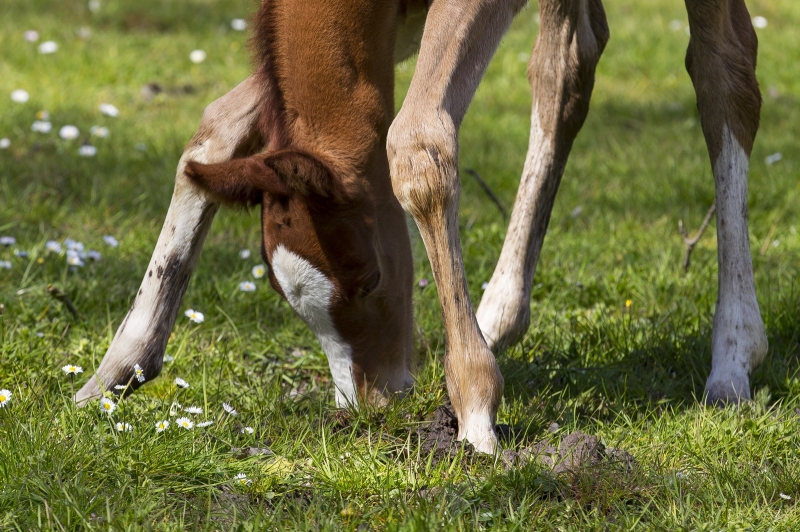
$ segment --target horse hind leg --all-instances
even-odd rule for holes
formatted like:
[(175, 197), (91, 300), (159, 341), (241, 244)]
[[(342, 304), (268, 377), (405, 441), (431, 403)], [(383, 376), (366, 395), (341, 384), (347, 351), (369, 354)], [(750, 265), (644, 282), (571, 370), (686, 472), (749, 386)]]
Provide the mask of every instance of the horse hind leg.
[(686, 58), (686, 65), (695, 89), (702, 127), (712, 165), (716, 190), (718, 250), (718, 297), (712, 331), (712, 369), (706, 385), (706, 401), (711, 404), (733, 402), (750, 398), (749, 375), (765, 357), (768, 345), (764, 327), (756, 297), (748, 234), (747, 181), (750, 154), (758, 127), (761, 99), (755, 74), (757, 47), (757, 40), (744, 0), (686, 0), (691, 36)]
[(528, 75), (532, 90), (531, 128), (528, 152), (509, 226), (499, 260), (477, 311), (477, 318), (488, 345), (496, 352), (516, 343), (528, 329), (530, 318), (530, 298), (532, 281), (556, 194), (572, 145), (586, 118), (594, 82), (595, 69), (609, 36), (605, 13), (600, 0), (540, 0), (540, 31), (535, 43), (528, 68)]

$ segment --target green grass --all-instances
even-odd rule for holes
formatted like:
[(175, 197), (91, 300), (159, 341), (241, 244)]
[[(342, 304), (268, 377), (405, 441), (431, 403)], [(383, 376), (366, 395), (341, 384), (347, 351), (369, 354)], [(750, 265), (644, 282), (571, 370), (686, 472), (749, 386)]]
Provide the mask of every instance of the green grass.
[[(19, 243), (0, 252), (14, 267), (0, 270), (0, 386), (14, 393), (9, 406), (0, 410), (0, 529), (127, 529), (628, 530), (792, 530), (800, 526), (799, 400), (800, 394), (798, 272), (800, 261), (798, 165), (800, 6), (776, 0), (750, 1), (750, 9), (770, 22), (760, 35), (759, 78), (765, 101), (750, 176), (750, 232), (758, 293), (770, 343), (769, 357), (753, 378), (756, 401), (739, 409), (707, 409), (697, 405), (710, 365), (710, 331), (716, 292), (716, 240), (712, 226), (695, 251), (691, 272), (682, 274), (678, 219), (695, 229), (715, 196), (691, 85), (682, 65), (687, 34), (669, 29), (670, 20), (686, 21), (682, 1), (607, 2), (612, 37), (599, 66), (591, 111), (567, 167), (534, 283), (532, 325), (523, 342), (498, 358), (508, 383), (497, 421), (512, 426), (503, 446), (515, 450), (580, 429), (632, 454), (638, 464), (629, 472), (604, 465), (561, 476), (534, 462), (506, 469), (501, 460), (464, 452), (438, 460), (422, 451), (417, 429), (445, 399), (442, 363), (444, 338), (435, 286), (416, 292), (418, 379), (414, 394), (383, 409), (337, 414), (325, 357), (313, 336), (262, 279), (253, 295), (237, 291), (258, 259), (239, 260), (239, 248), (259, 249), (258, 213), (220, 212), (182, 306), (204, 311), (207, 321), (197, 326), (180, 315), (167, 351), (173, 358), (160, 375), (106, 416), (95, 405), (79, 410), (68, 399), (97, 366), (139, 286), (167, 209), (177, 160), (207, 105), (249, 74), (245, 34), (230, 29), (230, 20), (251, 13), (256, 3), (101, 0), (101, 11), (92, 14), (83, 1), (11, 0), (4, 3), (0, 24), (0, 136), (12, 142), (0, 155), (0, 235), (13, 235)], [(490, 67), (461, 131), (461, 167), (477, 169), (508, 207), (512, 203), (526, 148), (530, 97), (524, 69), (537, 28), (534, 5), (522, 12)], [(505, 229), (503, 220), (475, 182), (465, 174), (461, 209), (462, 237), (473, 300), (477, 301), (499, 253)], [(71, 272), (62, 257), (44, 252), (45, 241), (70, 237), (103, 252), (103, 260)], [(206, 429), (154, 431), (156, 421), (169, 418), (172, 401), (200, 406), (215, 424)], [(93, 124), (109, 126), (110, 137), (90, 140), (99, 148), (96, 158), (78, 158), (77, 149)], [(21, 35), (30, 28), (61, 45), (56, 55), (40, 55)], [(82, 316), (76, 320), (45, 290), (52, 283), (68, 294)], [(48, 110), (55, 130), (47, 135), (29, 130), (37, 111)], [(419, 237), (414, 233), (417, 278), (432, 278)], [(397, 68), (398, 106), (414, 70), (411, 62)], [(64, 123), (79, 126), (82, 140), (62, 141), (56, 132)], [(139, 91), (151, 81), (167, 89), (148, 102)], [(59, 370), (68, 361), (88, 370), (72, 381)], [(96, 106), (110, 101), (122, 111), (118, 119), (102, 116)], [(18, 87), (31, 93), (27, 104), (14, 104), (7, 96)], [(209, 53), (206, 62), (194, 66), (187, 57), (197, 47)], [(250, 456), (236, 448), (269, 448), (273, 454)], [(229, 402), (240, 412), (236, 418), (224, 415), (220, 403)], [(106, 233), (120, 239), (116, 250), (101, 242)], [(766, 166), (764, 157), (782, 151), (783, 161)], [(232, 478), (243, 471), (253, 483), (237, 486)], [(117, 421), (131, 423), (133, 432), (116, 432)], [(190, 389), (176, 389), (174, 377), (187, 379)], [(81, 26), (92, 29), (88, 40), (75, 36)], [(14, 257), (14, 248), (30, 251), (29, 259)]]

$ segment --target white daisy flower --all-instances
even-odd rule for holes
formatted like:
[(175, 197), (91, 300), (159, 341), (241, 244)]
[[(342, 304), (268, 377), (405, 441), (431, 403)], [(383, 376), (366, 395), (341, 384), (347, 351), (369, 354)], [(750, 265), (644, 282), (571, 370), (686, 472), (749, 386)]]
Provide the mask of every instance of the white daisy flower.
[(266, 269), (264, 265), (256, 265), (251, 271), (251, 272), (254, 278), (258, 279), (262, 278), (265, 274), (266, 273)]
[(100, 10), (101, 6), (100, 0), (89, 0), (88, 5), (89, 10), (94, 13), (98, 12)]
[(76, 138), (80, 135), (79, 129), (73, 125), (64, 125), (59, 131), (59, 136), (66, 140), (72, 140)]
[(239, 290), (245, 292), (254, 292), (256, 289), (256, 284), (250, 281), (244, 281), (239, 283)]
[(39, 53), (44, 54), (51, 54), (55, 53), (58, 49), (58, 44), (53, 41), (45, 41), (39, 45), (38, 49)]
[(82, 242), (76, 241), (70, 238), (64, 239), (64, 244), (68, 250), (77, 251), (79, 252), (84, 250), (84, 246)]
[(50, 117), (49, 113), (45, 110), (41, 110), (37, 112), (35, 116), (36, 116), (37, 120), (49, 121)]
[(6, 149), (10, 147), (11, 143), (10, 139), (6, 138), (0, 138), (0, 149)]
[(69, 375), (70, 374), (78, 374), (83, 372), (83, 368), (79, 366), (73, 365), (66, 365), (61, 368), (64, 373)]
[(22, 258), (27, 258), (29, 257), (29, 253), (28, 251), (15, 249), (13, 254), (17, 257)]
[(236, 18), (231, 21), (231, 28), (237, 31), (243, 31), (247, 28), (247, 24), (246, 20), (240, 18)]
[(53, 253), (61, 253), (62, 251), (62, 247), (60, 243), (56, 241), (51, 240), (46, 242), (45, 247), (46, 251)]
[(52, 126), (51, 122), (44, 120), (38, 120), (34, 121), (30, 129), (35, 132), (48, 133), (52, 130)]
[(239, 251), (239, 257), (244, 260), (248, 259), (251, 255), (251, 251), (248, 249), (243, 249)]
[(682, 20), (674, 19), (670, 21), (669, 26), (670, 30), (675, 31), (679, 31), (683, 28), (683, 24)]
[(119, 385), (115, 385), (114, 388), (116, 390), (123, 391), (127, 389), (128, 387), (128, 385), (117, 384)]
[(0, 390), (0, 407), (6, 407), (9, 402), (11, 398), (12, 394), (9, 390), (5, 389), (1, 389), (3, 390)]
[(116, 425), (116, 430), (120, 432), (130, 432), (134, 429), (133, 428), (129, 423), (117, 422)]
[(778, 152), (773, 154), (772, 154), (765, 157), (765, 164), (770, 165), (771, 165), (782, 160), (784, 158), (783, 157), (782, 153)]
[(114, 105), (107, 103), (100, 103), (99, 108), (100, 112), (106, 116), (115, 117), (119, 116), (119, 111)]
[(782, 499), (787, 500), (791, 500), (792, 498), (792, 497), (788, 495), (781, 492), (779, 495)]
[(178, 386), (182, 388), (188, 388), (191, 386), (185, 380), (179, 377), (176, 377), (174, 383)]
[(144, 372), (141, 366), (137, 363), (133, 366), (135, 376), (137, 380), (137, 381), (141, 383), (145, 381), (145, 377)]
[(29, 99), (29, 93), (23, 89), (17, 89), (11, 92), (11, 100), (16, 103), (26, 103)]
[(97, 137), (101, 138), (105, 138), (109, 136), (109, 131), (107, 127), (94, 125), (90, 129), (90, 134)]
[(205, 422), (198, 423), (196, 426), (199, 428), (204, 428), (209, 426), (213, 424), (215, 422), (213, 421), (203, 421)]
[(187, 309), (184, 314), (193, 322), (198, 324), (204, 322), (204, 315), (202, 312), (196, 311), (192, 309)]
[(23, 37), (24, 35), (24, 40), (28, 42), (34, 42), (38, 41), (39, 37), (39, 35), (37, 31), (33, 30), (29, 30), (24, 32)]
[(176, 418), (175, 423), (183, 428), (188, 430), (193, 428), (195, 423), (188, 418), (186, 417)]
[(489, 284), (488, 282), (483, 282), (481, 286), (481, 289), (485, 291), (488, 288)]
[(86, 144), (81, 146), (78, 151), (79, 156), (84, 157), (94, 157), (97, 153), (97, 148), (94, 146)]
[(201, 63), (206, 60), (207, 56), (206, 52), (199, 50), (194, 50), (189, 54), (190, 62), (197, 64)]
[(160, 433), (166, 430), (170, 424), (170, 422), (166, 420), (162, 420), (162, 421), (157, 422), (155, 426), (157, 433)]
[(166, 354), (165, 354), (163, 358), (164, 363), (168, 363), (174, 361), (174, 357), (170, 355)]
[(0, 269), (12, 269), (12, 265), (10, 261), (0, 260)]
[(767, 19), (765, 17), (761, 16), (755, 16), (753, 19), (753, 26), (758, 29), (762, 29), (767, 27), (768, 23)]
[(232, 406), (227, 403), (222, 403), (223, 408), (226, 412), (232, 416), (236, 416), (238, 413)]
[(203, 409), (201, 407), (195, 406), (192, 406), (182, 409), (186, 412), (192, 414), (201, 414), (203, 413)]
[(15, 245), (17, 241), (15, 237), (9, 236), (0, 236), (0, 245), (7, 246)]
[(249, 435), (253, 434), (254, 432), (254, 428), (248, 426), (241, 429), (241, 433), (245, 433)]
[(100, 401), (100, 405), (101, 411), (105, 412), (110, 415), (116, 408), (116, 404), (112, 400), (108, 398), (102, 398)]
[(72, 250), (67, 250), (67, 264), (74, 267), (84, 267), (84, 262), (80, 256), (79, 252)]
[(92, 260), (95, 261), (100, 261), (102, 258), (102, 256), (98, 251), (94, 250), (89, 250), (87, 253), (87, 257)]
[(247, 475), (244, 473), (240, 473), (236, 475), (235, 474), (234, 481), (236, 482), (243, 486), (252, 483), (252, 480), (247, 478)]
[(103, 241), (109, 246), (114, 248), (118, 247), (119, 243), (118, 243), (117, 239), (110, 235), (107, 235), (103, 236)]

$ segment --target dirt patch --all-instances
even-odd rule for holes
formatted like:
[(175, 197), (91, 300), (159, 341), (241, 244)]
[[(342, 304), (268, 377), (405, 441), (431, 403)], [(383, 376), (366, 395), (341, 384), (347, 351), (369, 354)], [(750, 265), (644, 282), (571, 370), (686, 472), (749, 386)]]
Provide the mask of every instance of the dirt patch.
[(439, 406), (434, 412), (432, 421), (429, 424), (417, 429), (417, 433), (421, 441), (421, 451), (424, 456), (432, 454), (434, 463), (444, 459), (454, 457), (458, 452), (461, 447), (461, 443), (456, 441), (456, 437), (458, 432), (458, 422), (455, 414), (450, 404)]
[(633, 456), (625, 450), (607, 447), (603, 444), (597, 436), (586, 434), (580, 431), (575, 431), (563, 437), (554, 445), (544, 440), (518, 451), (509, 450), (503, 451), (503, 459), (507, 468), (518, 467), (535, 461), (548, 468), (557, 474), (576, 472), (582, 469), (608, 466), (629, 472), (637, 465)]

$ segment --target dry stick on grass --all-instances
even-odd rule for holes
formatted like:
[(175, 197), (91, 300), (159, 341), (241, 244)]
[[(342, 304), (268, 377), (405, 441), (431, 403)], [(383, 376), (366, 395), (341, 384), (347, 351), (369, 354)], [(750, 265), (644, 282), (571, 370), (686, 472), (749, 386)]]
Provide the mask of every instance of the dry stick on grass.
[(504, 220), (508, 219), (508, 215), (506, 210), (502, 204), (499, 199), (494, 193), (489, 186), (478, 173), (477, 171), (471, 168), (464, 169), (464, 171), (475, 178), (475, 179), (487, 195), (498, 208), (502, 215)]
[(679, 220), (679, 230), (683, 238), (685, 246), (685, 251), (683, 263), (683, 271), (687, 273), (690, 265), (690, 257), (693, 250), (709, 224), (714, 214), (716, 205), (715, 201), (714, 201), (708, 211), (700, 227), (693, 237), (689, 237), (682, 220)]
[(79, 319), (80, 315), (76, 308), (73, 304), (68, 296), (55, 285), (49, 284), (47, 287), (47, 292), (55, 299), (59, 301), (66, 306), (68, 310), (73, 316), (75, 319)]

